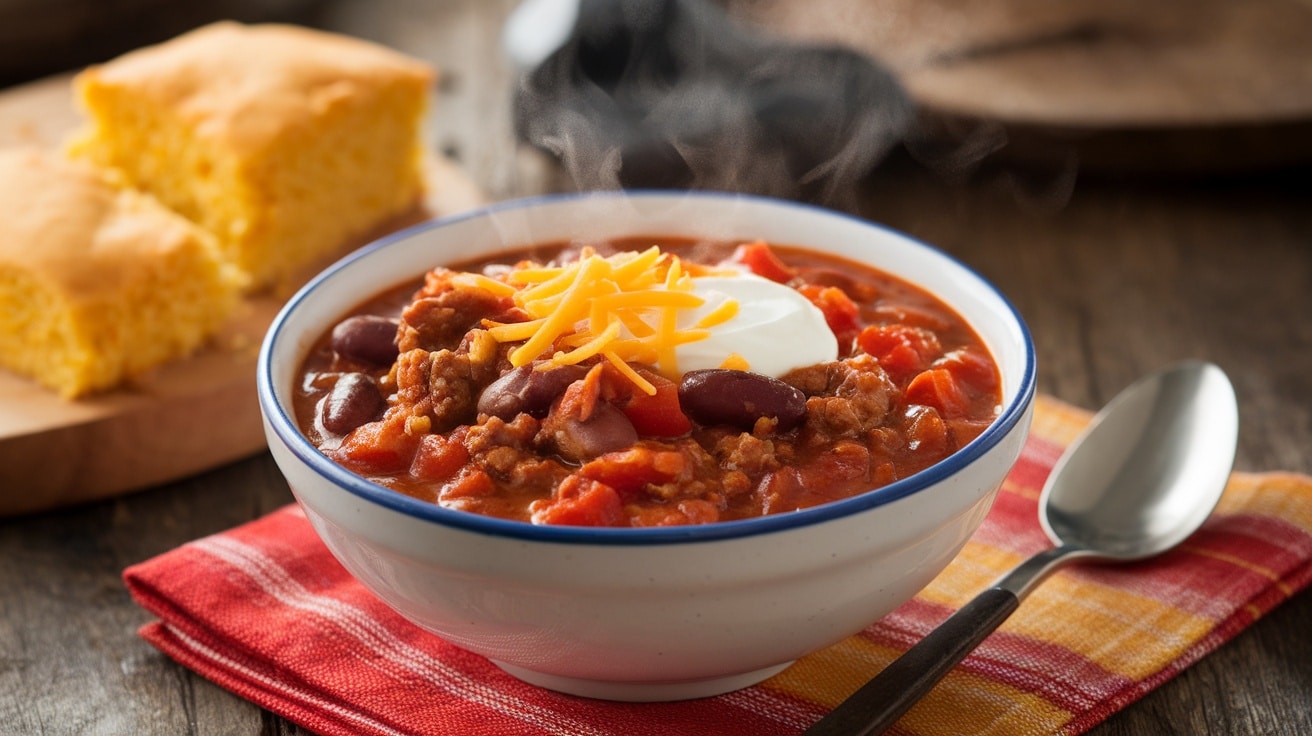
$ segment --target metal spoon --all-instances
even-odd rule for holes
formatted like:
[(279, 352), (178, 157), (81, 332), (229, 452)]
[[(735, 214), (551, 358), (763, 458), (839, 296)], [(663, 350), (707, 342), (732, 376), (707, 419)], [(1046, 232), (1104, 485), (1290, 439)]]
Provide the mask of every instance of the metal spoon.
[(1057, 546), (1039, 553), (995, 582), (804, 733), (810, 736), (867, 736), (885, 731), (1001, 623), (1042, 580), (1065, 564), (1076, 561), (1112, 562), (1138, 560), (1165, 552), (1192, 534), (1212, 512), (1228, 480), (1237, 446), (1238, 412), (1234, 389), (1221, 368), (1205, 362), (1185, 362), (1135, 382), (1112, 400), (1058, 460), (1042, 491), (1039, 502), (1042, 527)]

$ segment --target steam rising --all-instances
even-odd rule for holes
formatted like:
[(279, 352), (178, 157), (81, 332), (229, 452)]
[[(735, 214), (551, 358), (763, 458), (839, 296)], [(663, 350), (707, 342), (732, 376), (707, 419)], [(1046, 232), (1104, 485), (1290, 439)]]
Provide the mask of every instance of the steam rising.
[(631, 188), (697, 188), (763, 194), (843, 207), (851, 205), (857, 183), (906, 135), (914, 117), (913, 103), (894, 78), (867, 57), (844, 48), (792, 44), (760, 36), (731, 22), (721, 9), (703, 0), (582, 0), (574, 29), (566, 43), (524, 78), (516, 97), (516, 126), (519, 137), (557, 157), (580, 190)]

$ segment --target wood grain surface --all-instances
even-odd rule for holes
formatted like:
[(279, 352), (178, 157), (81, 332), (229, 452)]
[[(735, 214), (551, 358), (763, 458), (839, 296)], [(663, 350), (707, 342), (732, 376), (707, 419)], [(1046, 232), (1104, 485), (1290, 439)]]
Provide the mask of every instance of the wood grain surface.
[[(1312, 472), (1312, 212), (1312, 173), (1305, 168), (1277, 174), (1171, 180), (1087, 177), (1079, 169), (1037, 173), (1000, 166), (948, 171), (928, 168), (913, 156), (899, 154), (879, 169), (860, 193), (861, 213), (945, 249), (993, 281), (1015, 303), (1035, 334), (1041, 391), (1086, 408), (1095, 409), (1138, 375), (1187, 356), (1215, 361), (1231, 375), (1241, 402), (1240, 470)], [(119, 578), (123, 568), (204, 535), (218, 532), (292, 502), (291, 494), (266, 453), (195, 476), (110, 500), (0, 521), (0, 734), (301, 734), (303, 730), (211, 684), (165, 658), (134, 635), (148, 616), (131, 602)], [(376, 39), (437, 62), (447, 73), (431, 135), (433, 145), (451, 156), (492, 199), (570, 188), (550, 163), (515, 145), (509, 115), (514, 76), (497, 46), (502, 22), (515, 0), (448, 0), (444, 2), (335, 0), (324, 3), (312, 23)], [(1312, 593), (1305, 590), (1234, 639), (1091, 731), (1095, 736), (1299, 736), (1312, 732)]]
[(983, 126), (1009, 139), (1002, 156), (1031, 164), (1077, 155), (1084, 169), (1167, 173), (1250, 170), (1312, 161), (1312, 4), (1304, 0), (1088, 0), (1053, 2), (1046, 0), (814, 0), (805, 4), (783, 0), (722, 0), (734, 15), (766, 32), (788, 40), (840, 44), (865, 53), (895, 71), (938, 135)]
[[(255, 388), (256, 359), (262, 337), (283, 302), (280, 294), (248, 296), (228, 323), (196, 354), (165, 364), (115, 390), (71, 402), (16, 374), (0, 370), (0, 517), (35, 512), (103, 498), (183, 478), (266, 450)], [(68, 74), (0, 91), (0, 146), (19, 145), (56, 149), (82, 120), (73, 105)], [(475, 184), (451, 161), (435, 154), (428, 165), (428, 197), (415, 209), (342, 246), (338, 256), (385, 233), (427, 218), (463, 211), (486, 202)]]

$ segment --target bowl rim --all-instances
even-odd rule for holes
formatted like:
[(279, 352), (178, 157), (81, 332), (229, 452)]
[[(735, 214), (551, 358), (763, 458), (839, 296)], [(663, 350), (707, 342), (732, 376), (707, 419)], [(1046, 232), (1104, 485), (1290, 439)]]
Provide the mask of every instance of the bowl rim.
[[(525, 541), (594, 545), (644, 546), (727, 540), (797, 529), (851, 516), (916, 494), (962, 471), (1008, 436), (1025, 415), (1036, 394), (1036, 353), (1030, 331), (1018, 310), (995, 285), (955, 257), (938, 248), (896, 230), (855, 215), (802, 202), (730, 192), (670, 190), (617, 190), (541, 195), (507, 200), (472, 210), (421, 222), (376, 240), (352, 252), (321, 271), (289, 298), (270, 324), (260, 348), (257, 370), (257, 394), (267, 426), (292, 455), (316, 474), (353, 496), (416, 519), (476, 533)], [(884, 486), (848, 498), (789, 513), (697, 525), (634, 528), (540, 525), (449, 509), (376, 484), (332, 461), (305, 438), (296, 422), (279, 403), (274, 387), (272, 355), (288, 319), (319, 286), (341, 271), (396, 242), (473, 218), (489, 217), (508, 210), (560, 204), (602, 196), (627, 199), (667, 197), (728, 198), (803, 210), (813, 214), (847, 219), (929, 250), (954, 264), (993, 294), (1008, 311), (1022, 339), (1025, 361), (1017, 393), (987, 429), (957, 452), (928, 468)]]

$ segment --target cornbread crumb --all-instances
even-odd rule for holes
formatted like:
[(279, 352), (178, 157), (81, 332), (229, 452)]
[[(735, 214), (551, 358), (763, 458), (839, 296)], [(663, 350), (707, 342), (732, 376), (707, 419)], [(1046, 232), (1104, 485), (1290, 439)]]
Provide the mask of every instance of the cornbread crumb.
[(250, 276), (252, 288), (295, 285), (306, 269), (336, 255), (346, 244), (416, 207), (424, 191), (421, 131), (435, 72), (425, 63), (366, 41), (289, 25), (243, 25), (225, 20), (84, 70), (74, 81), (77, 100), (91, 120), (70, 143), (69, 152), (120, 172), (129, 184), (149, 192), (169, 206), (217, 235), (225, 256)]
[(146, 195), (117, 185), (95, 167), (32, 147), (0, 150), (0, 366), (31, 377), (70, 399), (113, 387), (164, 362), (191, 353), (228, 318), (237, 305), (245, 277), (219, 259), (214, 237)]

